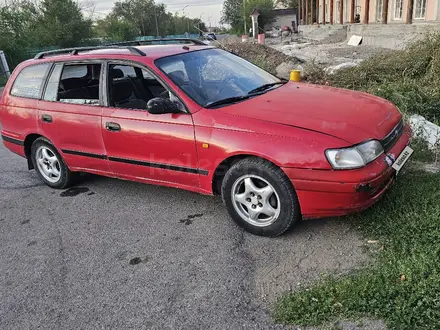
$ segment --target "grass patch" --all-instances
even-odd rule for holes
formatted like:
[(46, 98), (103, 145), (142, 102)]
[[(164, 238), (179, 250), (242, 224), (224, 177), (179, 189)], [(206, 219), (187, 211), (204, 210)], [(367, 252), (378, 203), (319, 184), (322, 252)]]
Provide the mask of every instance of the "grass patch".
[(414, 138), (411, 143), (411, 147), (415, 150), (412, 156), (412, 159), (418, 161), (427, 163), (431, 163), (436, 161), (436, 156), (435, 151), (429, 149), (428, 144), (426, 141), (420, 138)]
[(369, 244), (371, 250), (376, 256), (374, 264), (351, 275), (340, 278), (328, 277), (306, 290), (284, 296), (277, 302), (274, 314), (275, 319), (279, 322), (290, 324), (315, 326), (328, 324), (343, 319), (355, 319), (366, 317), (385, 320), (389, 328), (402, 330), (429, 329), (440, 329), (440, 176), (412, 169), (398, 178), (396, 184), (376, 206), (359, 215), (349, 217), (351, 222), (362, 232), (366, 239), (379, 241), (374, 244)]

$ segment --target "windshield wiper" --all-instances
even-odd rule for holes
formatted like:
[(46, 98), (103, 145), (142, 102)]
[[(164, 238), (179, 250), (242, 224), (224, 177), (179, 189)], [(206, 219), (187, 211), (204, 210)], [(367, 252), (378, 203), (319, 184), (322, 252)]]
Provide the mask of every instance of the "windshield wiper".
[(216, 101), (209, 103), (204, 107), (206, 108), (212, 108), (219, 105), (224, 105), (229, 104), (247, 99), (251, 97), (251, 95), (245, 95), (241, 96), (238, 96), (230, 97)]
[(268, 89), (269, 88), (275, 86), (275, 85), (284, 84), (287, 82), (285, 81), (280, 81), (278, 82), (270, 83), (262, 85), (248, 92), (248, 95), (256, 93), (261, 92)]

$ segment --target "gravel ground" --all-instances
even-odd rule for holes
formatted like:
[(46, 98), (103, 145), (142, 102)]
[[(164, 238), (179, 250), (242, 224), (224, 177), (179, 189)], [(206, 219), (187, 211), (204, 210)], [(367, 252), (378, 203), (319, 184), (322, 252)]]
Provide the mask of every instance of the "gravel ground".
[(361, 46), (348, 46), (345, 42), (341, 43), (325, 44), (301, 43), (292, 42), (290, 45), (274, 44), (269, 46), (289, 56), (300, 59), (306, 63), (313, 61), (318, 64), (326, 66), (338, 64), (346, 62), (354, 62), (363, 60), (368, 58), (375, 54), (390, 51), (380, 48)]
[(40, 183), (34, 171), (27, 171), (25, 160), (11, 153), (0, 144), (0, 291), (0, 329), (92, 329), (103, 328), (126, 329), (286, 329), (290, 328), (273, 324), (268, 311), (277, 295), (287, 290), (293, 290), (318, 278), (320, 273), (344, 272), (365, 262), (361, 241), (342, 219), (303, 221), (291, 232), (279, 238), (262, 238), (245, 233), (236, 227), (228, 217), (219, 198), (199, 195), (185, 191), (87, 175), (82, 180), (75, 189), (64, 191), (54, 190)]

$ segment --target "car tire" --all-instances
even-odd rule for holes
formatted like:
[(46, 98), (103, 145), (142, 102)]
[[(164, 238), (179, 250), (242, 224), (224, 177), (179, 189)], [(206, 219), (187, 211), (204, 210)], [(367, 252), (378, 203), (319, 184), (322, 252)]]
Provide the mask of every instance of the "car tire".
[(261, 158), (252, 157), (243, 159), (235, 163), (227, 172), (222, 182), (222, 199), (232, 219), (241, 227), (247, 231), (255, 235), (272, 237), (281, 235), (294, 225), (301, 217), (299, 202), (294, 188), (290, 180), (280, 168), (273, 164)]
[(56, 189), (64, 189), (71, 185), (75, 177), (75, 173), (71, 172), (58, 152), (51, 142), (45, 138), (41, 137), (34, 141), (31, 147), (31, 160), (36, 171), (41, 180), (47, 185)]

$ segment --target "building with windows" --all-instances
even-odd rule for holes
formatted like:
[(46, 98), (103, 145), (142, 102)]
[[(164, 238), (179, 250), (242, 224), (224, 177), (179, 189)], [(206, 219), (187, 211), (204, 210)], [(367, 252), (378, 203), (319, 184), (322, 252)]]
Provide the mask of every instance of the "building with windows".
[(302, 25), (321, 24), (335, 24), (358, 23), (366, 24), (375, 23), (389, 24), (400, 23), (410, 24), (420, 22), (440, 22), (440, 0), (299, 0), (300, 21)]

